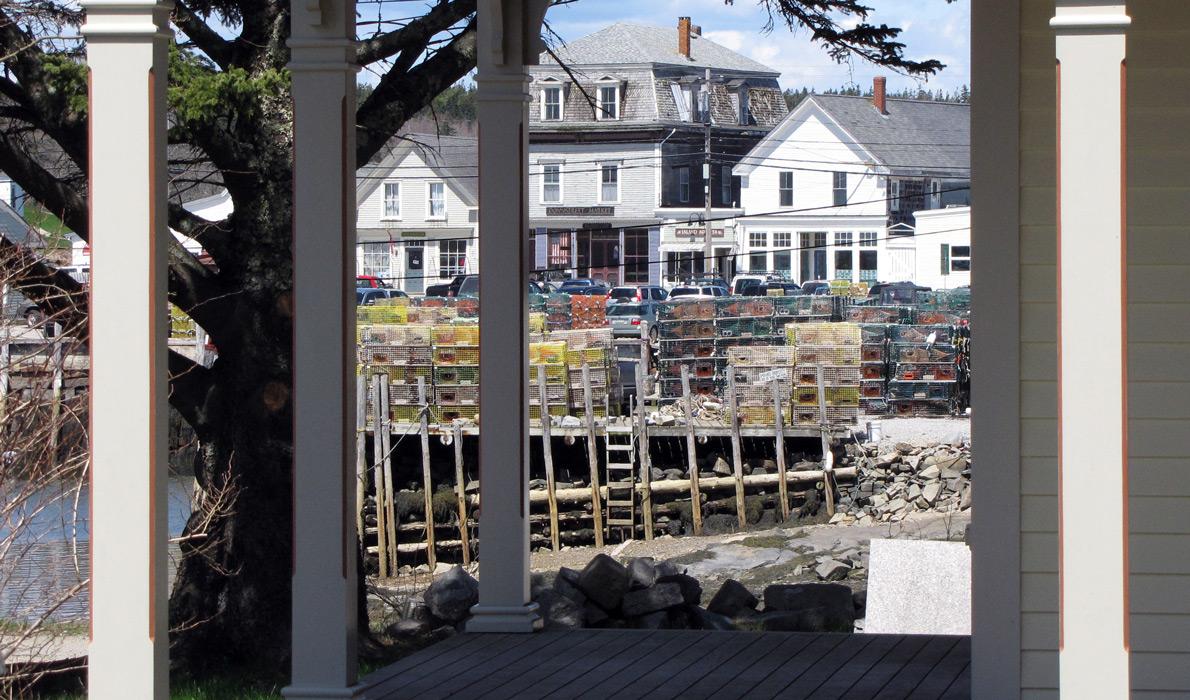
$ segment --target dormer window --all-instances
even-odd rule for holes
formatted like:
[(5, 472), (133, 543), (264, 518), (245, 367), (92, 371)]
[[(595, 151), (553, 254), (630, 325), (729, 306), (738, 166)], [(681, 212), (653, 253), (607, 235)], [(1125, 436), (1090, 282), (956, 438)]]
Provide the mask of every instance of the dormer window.
[(619, 104), (620, 98), (620, 82), (606, 79), (599, 83), (597, 90), (597, 105), (596, 116), (597, 120), (618, 120), (620, 116)]
[(562, 118), (562, 86), (555, 84), (546, 84), (541, 91), (541, 119), (544, 121), (560, 121)]

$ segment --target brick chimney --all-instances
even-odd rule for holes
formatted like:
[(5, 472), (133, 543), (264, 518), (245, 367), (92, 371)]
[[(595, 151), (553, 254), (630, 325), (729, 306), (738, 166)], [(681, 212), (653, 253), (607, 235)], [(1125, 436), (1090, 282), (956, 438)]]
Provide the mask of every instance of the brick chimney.
[(678, 24), (678, 52), (687, 58), (691, 58), (691, 40), (692, 26), (690, 17), (679, 17)]
[(887, 115), (886, 78), (882, 76), (879, 76), (874, 78), (873, 95), (873, 106), (883, 115)]

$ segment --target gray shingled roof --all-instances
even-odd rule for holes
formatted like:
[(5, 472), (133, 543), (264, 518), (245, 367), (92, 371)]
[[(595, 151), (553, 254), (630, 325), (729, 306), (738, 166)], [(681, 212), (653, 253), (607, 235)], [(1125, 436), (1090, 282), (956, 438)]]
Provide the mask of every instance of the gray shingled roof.
[[(678, 31), (676, 26), (669, 28), (620, 22), (556, 48), (554, 52), (568, 66), (616, 64), (654, 64), (730, 70), (778, 76), (779, 72), (701, 36), (691, 35), (691, 60), (678, 53)], [(548, 53), (542, 53), (540, 60), (543, 65), (558, 64)]]
[(466, 204), (473, 206), (478, 205), (478, 142), (476, 138), (409, 133), (394, 138), (380, 152), (379, 158), (357, 170), (357, 179), (368, 178), (358, 192), (358, 201), (363, 201), (378, 185), (385, 175), (411, 151), (415, 150), (437, 174), (448, 181), (450, 187), (457, 192)]
[(950, 174), (962, 180), (970, 176), (970, 105), (953, 103), (890, 99), (886, 102), (888, 115), (881, 115), (874, 107), (871, 98), (833, 95), (813, 95), (812, 99), (826, 111), (862, 146), (878, 158), (882, 164), (894, 171), (925, 172), (941, 175)]
[(12, 244), (35, 249), (44, 247), (45, 243), (41, 236), (20, 214), (4, 201), (0, 199), (0, 237)]

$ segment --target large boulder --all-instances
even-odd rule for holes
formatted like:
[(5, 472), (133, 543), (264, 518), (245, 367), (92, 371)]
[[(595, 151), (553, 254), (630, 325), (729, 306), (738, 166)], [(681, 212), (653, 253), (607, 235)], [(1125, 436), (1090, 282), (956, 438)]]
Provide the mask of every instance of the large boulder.
[(746, 609), (755, 609), (760, 601), (744, 585), (733, 579), (728, 579), (723, 584), (707, 606), (707, 610), (715, 614), (728, 617), (734, 617)]
[(706, 535), (729, 534), (739, 531), (738, 517), (736, 515), (724, 513), (718, 513), (707, 516), (703, 518), (703, 531)]
[(656, 574), (656, 569), (653, 557), (637, 557), (630, 559), (627, 566), (629, 574), (629, 589), (636, 589), (647, 588), (655, 584)]
[(766, 621), (773, 612), (798, 613), (799, 618), (772, 616), (772, 622), (764, 621), (765, 629), (779, 629), (775, 625), (784, 627), (795, 625), (798, 631), (853, 631), (856, 610), (851, 589), (844, 585), (832, 583), (802, 583), (790, 585), (771, 585), (766, 588), (763, 595), (765, 604), (764, 612)]
[(677, 574), (662, 576), (657, 579), (657, 584), (666, 583), (677, 583), (681, 589), (684, 602), (689, 605), (698, 605), (701, 599), (702, 591), (701, 585), (698, 580), (693, 577), (683, 573), (684, 574)]
[(731, 618), (726, 616), (709, 611), (700, 607), (695, 606), (690, 608), (690, 616), (696, 620), (698, 628), (709, 630), (732, 631), (739, 629)]
[(820, 608), (797, 611), (774, 611), (761, 613), (757, 619), (760, 629), (767, 631), (825, 633), (823, 632), (849, 633), (854, 631), (854, 614), (844, 614), (841, 610)]
[(478, 603), (479, 595), (479, 588), (477, 580), (459, 566), (454, 566), (432, 583), (425, 592), (423, 598), (427, 608), (436, 618), (452, 623), (458, 623), (467, 617), (472, 606)]
[(570, 630), (583, 628), (585, 616), (582, 603), (577, 602), (551, 589), (544, 589), (535, 599), (539, 606), (545, 628), (551, 630)]
[(629, 573), (627, 568), (609, 556), (601, 553), (592, 559), (579, 575), (578, 588), (592, 601), (605, 610), (610, 611), (618, 608), (624, 595), (629, 586)]
[(651, 587), (627, 592), (623, 597), (621, 608), (623, 616), (631, 618), (643, 616), (683, 604), (684, 600), (681, 586), (677, 583), (659, 583)]

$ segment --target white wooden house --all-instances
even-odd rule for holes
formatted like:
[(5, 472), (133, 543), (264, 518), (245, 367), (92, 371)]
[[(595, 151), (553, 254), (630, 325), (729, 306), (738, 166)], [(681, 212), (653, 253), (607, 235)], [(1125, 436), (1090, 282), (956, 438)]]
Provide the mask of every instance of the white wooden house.
[(741, 180), (741, 198), (745, 216), (737, 225), (737, 244), (744, 262), (742, 269), (783, 271), (799, 281), (837, 279), (872, 282), (906, 279), (913, 269), (911, 255), (913, 243), (903, 239), (915, 230), (914, 212), (969, 202), (969, 105), (888, 99), (883, 78), (876, 78), (873, 98), (812, 94), (781, 122), (733, 170)]
[(428, 285), (448, 281), (458, 274), (478, 272), (477, 139), (423, 134), (407, 134), (396, 139), (384, 157), (357, 170), (357, 273), (385, 279), (392, 286), (412, 294), (421, 294)]

